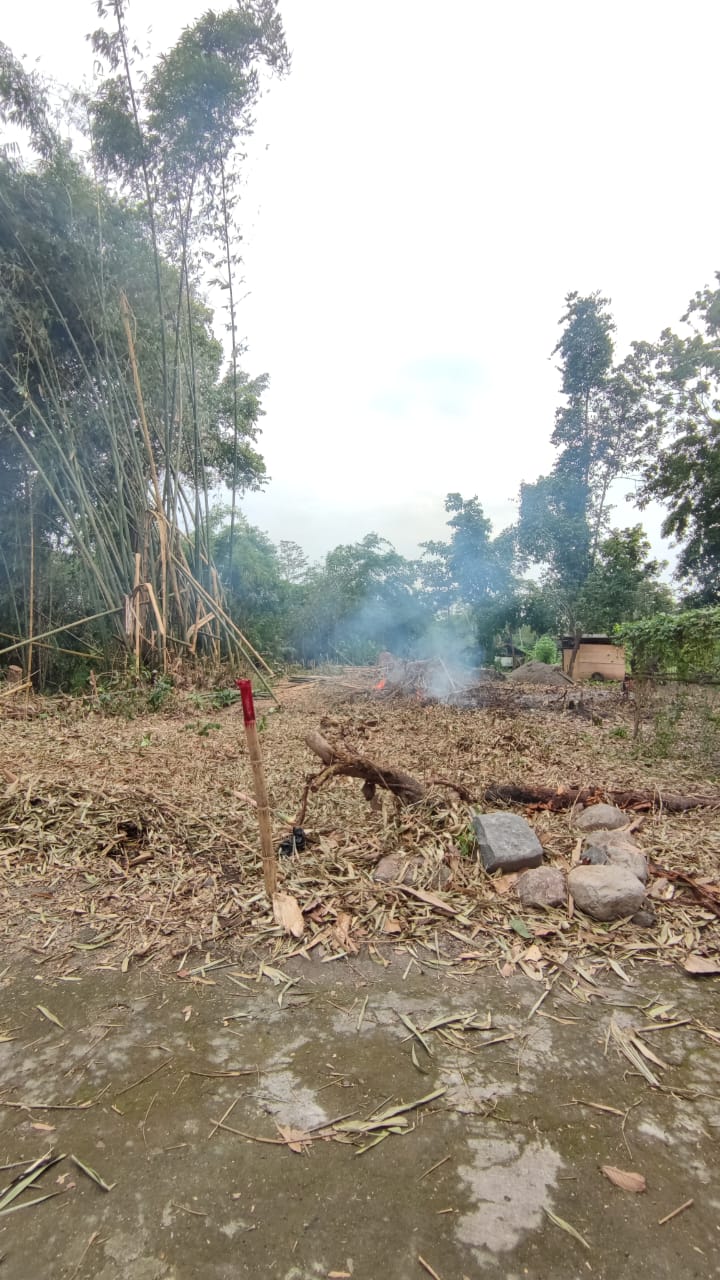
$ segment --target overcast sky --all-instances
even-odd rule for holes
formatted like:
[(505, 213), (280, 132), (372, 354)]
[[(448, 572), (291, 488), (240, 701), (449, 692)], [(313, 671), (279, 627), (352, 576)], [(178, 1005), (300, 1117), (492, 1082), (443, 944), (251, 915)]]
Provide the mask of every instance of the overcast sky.
[[(688, 300), (720, 268), (717, 209), (717, 52), (720, 47), (720, 6), (712, 0), (412, 0), (280, 0), (293, 62), (289, 77), (271, 87), (259, 107), (244, 192), (245, 297), (241, 319), (250, 374), (270, 373), (262, 447), (273, 480), (266, 493), (246, 499), (244, 509), (273, 539), (296, 539), (313, 557), (373, 529), (412, 555), (419, 541), (443, 535), (445, 493), (478, 494), (497, 529), (513, 520), (518, 485), (548, 468), (559, 379), (552, 356), (566, 292), (600, 290), (612, 299), (619, 356), (633, 338), (655, 338), (663, 327), (677, 324)], [(93, 70), (84, 33), (97, 25), (94, 5), (85, 0), (34, 0), (3, 12), (0, 37), (48, 73), (74, 83)], [(162, 49), (209, 6), (200, 0), (135, 0), (128, 13), (132, 33)], [(620, 525), (644, 519), (658, 549), (659, 512), (641, 514), (621, 500), (614, 516)]]

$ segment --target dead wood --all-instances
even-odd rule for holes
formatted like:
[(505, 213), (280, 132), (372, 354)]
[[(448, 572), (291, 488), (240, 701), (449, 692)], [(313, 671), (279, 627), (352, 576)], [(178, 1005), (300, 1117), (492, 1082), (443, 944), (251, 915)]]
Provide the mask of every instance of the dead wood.
[[(316, 731), (305, 735), (305, 743), (322, 761), (325, 767), (321, 772), (308, 777), (295, 824), (301, 826), (305, 818), (309, 794), (317, 790), (333, 776), (355, 777), (363, 780), (362, 795), (371, 803), (375, 798), (377, 788), (385, 789), (394, 795), (399, 804), (406, 806), (416, 805), (427, 797), (428, 791), (424, 784), (403, 771), (382, 765), (355, 754), (338, 748)], [(430, 779), (430, 786), (441, 786), (454, 790), (461, 800), (467, 803), (473, 803), (473, 798), (466, 788), (445, 778), (437, 776)]]
[(672, 870), (650, 861), (650, 870), (653, 875), (661, 876), (691, 890), (704, 906), (720, 918), (720, 895), (709, 886), (701, 884), (692, 877), (681, 871)]
[(625, 790), (597, 787), (559, 789), (537, 785), (507, 784), (493, 783), (482, 792), (482, 800), (486, 803), (538, 804), (556, 813), (579, 804), (593, 803), (601, 800), (608, 800), (623, 809), (646, 810), (664, 810), (668, 812), (679, 813), (698, 808), (720, 810), (720, 797), (663, 793), (658, 790)]
[(305, 736), (305, 743), (322, 761), (327, 768), (310, 780), (306, 793), (310, 790), (317, 790), (330, 776), (346, 776), (364, 779), (363, 795), (369, 800), (373, 799), (377, 787), (388, 790), (404, 805), (415, 805), (425, 798), (426, 790), (423, 784), (405, 772), (392, 768), (378, 765), (374, 762), (353, 753), (342, 752), (318, 733), (312, 732)]

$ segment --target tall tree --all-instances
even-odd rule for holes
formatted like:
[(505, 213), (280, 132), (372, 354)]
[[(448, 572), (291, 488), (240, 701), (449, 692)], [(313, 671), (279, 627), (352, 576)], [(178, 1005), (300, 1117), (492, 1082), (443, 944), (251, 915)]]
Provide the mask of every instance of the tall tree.
[(686, 586), (688, 604), (714, 604), (720, 602), (720, 272), (716, 289), (706, 288), (695, 295), (682, 319), (688, 330), (680, 336), (667, 328), (655, 344), (636, 344), (636, 385), (643, 394), (652, 422), (643, 440), (639, 459), (643, 474), (643, 485), (638, 496), (641, 507), (654, 498), (669, 508), (661, 531), (681, 544), (677, 575)]
[(649, 418), (641, 389), (637, 383), (634, 354), (621, 364), (614, 367), (613, 321), (608, 309), (609, 301), (597, 292), (583, 297), (572, 292), (566, 296), (566, 310), (559, 322), (565, 327), (553, 354), (560, 355), (561, 389), (566, 401), (557, 409), (551, 441), (558, 451), (551, 473), (521, 487), (517, 533), (519, 551), (526, 560), (545, 565), (547, 583), (564, 598), (563, 612), (567, 626), (574, 626), (578, 596), (596, 560), (601, 540), (607, 530), (611, 484), (628, 464)]

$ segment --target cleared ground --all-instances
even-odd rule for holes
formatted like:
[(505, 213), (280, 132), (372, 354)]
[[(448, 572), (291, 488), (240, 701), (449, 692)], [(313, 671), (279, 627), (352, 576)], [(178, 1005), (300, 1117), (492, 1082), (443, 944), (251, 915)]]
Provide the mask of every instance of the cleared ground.
[[(510, 886), (483, 877), (465, 840), (469, 809), (440, 787), (419, 810), (370, 809), (353, 781), (337, 779), (309, 799), (307, 853), (282, 863), (282, 881), (304, 911), (305, 935), (293, 940), (276, 925), (263, 895), (250, 778), (238, 709), (213, 706), (212, 697), (178, 693), (161, 711), (108, 716), (107, 705), (41, 704), (2, 722), (0, 836), (0, 1139), (1, 1189), (51, 1149), (64, 1158), (4, 1205), (18, 1211), (0, 1215), (1, 1273), (13, 1280), (39, 1276), (60, 1280), (181, 1280), (251, 1276), (288, 1280), (322, 1277), (545, 1277), (717, 1275), (720, 1211), (716, 1156), (720, 1111), (720, 1025), (716, 979), (691, 978), (682, 968), (689, 954), (718, 955), (718, 916), (690, 891), (672, 883), (655, 902), (655, 926), (599, 925), (566, 910), (522, 912)], [(439, 773), (478, 794), (491, 782), (655, 788), (657, 803), (643, 813), (638, 838), (654, 862), (689, 873), (715, 893), (719, 855), (718, 814), (707, 807), (672, 816), (661, 807), (664, 790), (717, 796), (711, 703), (685, 706), (669, 741), (664, 707), (646, 710), (640, 746), (632, 742), (633, 709), (608, 690), (596, 695), (590, 717), (567, 711), (554, 693), (529, 706), (501, 693), (492, 707), (463, 709), (374, 696), (370, 672), (346, 672), (332, 682), (281, 689), (283, 709), (267, 712), (262, 737), (279, 840), (295, 815), (313, 759), (302, 743), (309, 729), (428, 782)], [(543, 842), (547, 860), (568, 867), (576, 845), (571, 813), (525, 810)], [(395, 852), (422, 858), (421, 896), (372, 879), (378, 857)], [(612, 1185), (601, 1166), (641, 1174), (648, 1188), (637, 1194)], [(81, 1165), (114, 1187), (104, 1192)]]

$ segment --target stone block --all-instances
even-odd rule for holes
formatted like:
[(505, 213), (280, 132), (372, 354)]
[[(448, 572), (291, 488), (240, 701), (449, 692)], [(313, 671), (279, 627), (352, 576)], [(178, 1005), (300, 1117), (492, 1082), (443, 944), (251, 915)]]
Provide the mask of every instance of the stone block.
[(476, 814), (473, 818), (473, 826), (478, 843), (481, 860), (486, 871), (490, 873), (500, 870), (504, 874), (539, 866), (543, 858), (542, 847), (533, 829), (527, 821), (517, 814), (505, 812), (494, 812), (487, 814)]

